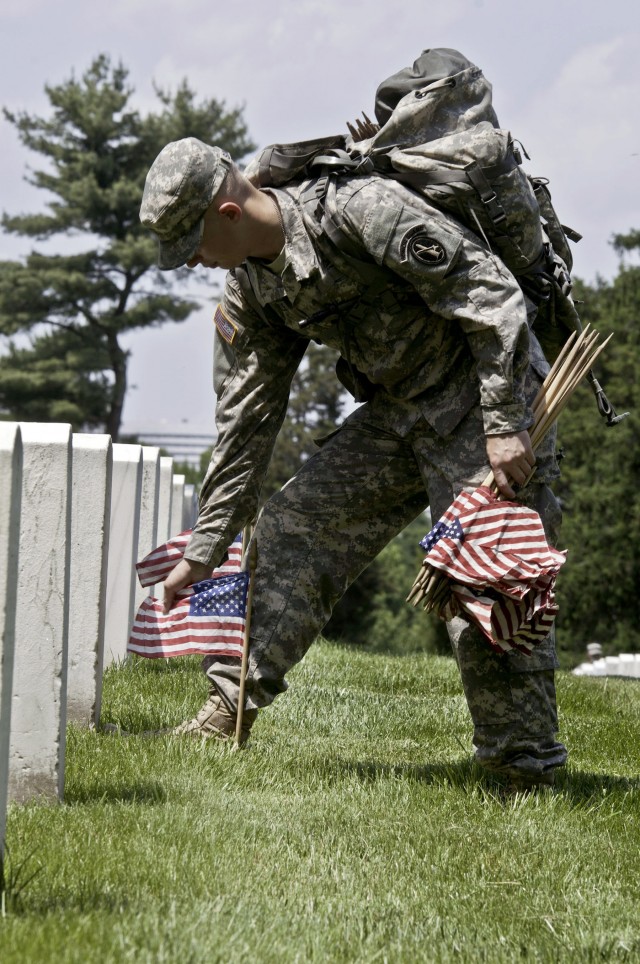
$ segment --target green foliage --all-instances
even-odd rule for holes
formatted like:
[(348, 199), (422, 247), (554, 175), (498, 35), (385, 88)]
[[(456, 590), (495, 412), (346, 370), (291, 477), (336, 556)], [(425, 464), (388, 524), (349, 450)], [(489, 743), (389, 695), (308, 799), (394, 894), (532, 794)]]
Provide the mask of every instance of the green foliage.
[[(610, 428), (598, 414), (591, 390), (585, 384), (576, 393), (559, 422), (559, 443), (564, 454), (561, 483), (556, 488), (564, 506), (563, 546), (569, 549), (568, 561), (560, 573), (558, 635), (561, 651), (583, 654), (585, 645), (590, 639), (602, 642), (607, 653), (640, 649), (640, 433), (639, 335), (640, 295), (640, 267), (622, 263), (618, 276), (610, 283), (601, 281), (595, 286), (578, 285), (581, 317), (604, 335), (613, 331), (615, 335), (596, 364), (596, 375), (617, 412), (630, 411), (630, 417)], [(640, 250), (640, 233), (616, 237), (616, 249), (621, 253)]]
[[(182, 461), (174, 457), (173, 466), (173, 472), (177, 475), (184, 475), (186, 485), (194, 485), (198, 490), (202, 482), (206, 469), (211, 457), (212, 449), (210, 446), (200, 457), (200, 464), (196, 466), (192, 462)], [(162, 454), (169, 454), (167, 451)]]
[(263, 502), (276, 492), (291, 478), (304, 462), (318, 450), (316, 441), (331, 433), (341, 421), (346, 401), (346, 394), (335, 374), (335, 366), (338, 356), (334, 351), (311, 342), (301, 365), (293, 378), (288, 410), (276, 443), (261, 495)]
[[(197, 303), (172, 292), (172, 278), (155, 269), (156, 244), (149, 232), (140, 226), (138, 214), (145, 176), (154, 158), (168, 141), (190, 135), (221, 146), (238, 159), (253, 148), (240, 110), (227, 111), (223, 103), (210, 99), (199, 103), (185, 81), (173, 93), (157, 90), (161, 109), (144, 117), (130, 107), (132, 91), (127, 82), (128, 71), (104, 55), (97, 57), (83, 76), (45, 89), (52, 109), (48, 117), (3, 111), (25, 147), (41, 157), (43, 168), (33, 171), (27, 180), (47, 193), (46, 212), (26, 215), (2, 215), (4, 231), (44, 241), (64, 235), (82, 246), (81, 254), (46, 254), (34, 249), (23, 261), (7, 261), (0, 265), (0, 337), (4, 337), (9, 352), (0, 358), (0, 412), (17, 419), (70, 420), (76, 429), (102, 427), (117, 440), (127, 385), (127, 351), (121, 346), (122, 334), (136, 329), (185, 320)], [(21, 335), (19, 345), (10, 340)]]
[(11, 858), (10, 848), (6, 844), (4, 855), (0, 852), (0, 916), (3, 918), (12, 913), (20, 913), (23, 908), (23, 898), (30, 884), (43, 869), (42, 865), (37, 863), (35, 853), (27, 854), (16, 867)]
[[(327, 638), (365, 647), (373, 651), (402, 653), (424, 651), (449, 653), (450, 649), (444, 623), (413, 608), (404, 602), (420, 566), (423, 555), (417, 544), (430, 526), (423, 515), (393, 541), (354, 582), (337, 605), (324, 633)], [(267, 477), (260, 495), (263, 503), (293, 476), (302, 464), (318, 450), (317, 441), (334, 431), (341, 420), (346, 402), (344, 390), (335, 375), (336, 353), (311, 342), (302, 365), (293, 379), (289, 407), (275, 446)], [(202, 459), (204, 472), (210, 456), (204, 452)]]
[(483, 962), (487, 964), (637, 961), (640, 954), (638, 851), (640, 843), (640, 687), (632, 681), (559, 676), (562, 737), (570, 745), (570, 764), (556, 791), (504, 799), (493, 780), (472, 763), (471, 728), (454, 661), (424, 656), (388, 657), (319, 642), (290, 674), (291, 689), (258, 717), (248, 749), (240, 753), (210, 741), (142, 736), (142, 731), (177, 723), (199, 707), (207, 687), (197, 659), (132, 662), (106, 671), (102, 716), (134, 731), (128, 738), (68, 727), (65, 805), (12, 806), (6, 824), (11, 863), (24, 868), (19, 902), (10, 902), (0, 928), (2, 964), (115, 962), (291, 964), (295, 962)]
[(351, 586), (337, 605), (329, 622), (322, 632), (326, 638), (360, 646), (372, 652), (404, 654), (411, 652), (426, 652), (450, 655), (451, 651), (445, 623), (406, 602), (406, 598), (420, 568), (425, 553), (418, 544), (431, 526), (429, 514), (423, 513), (390, 543)]
[(25, 420), (70, 422), (74, 425), (96, 426), (101, 424), (105, 399), (110, 397), (113, 387), (106, 375), (107, 359), (101, 345), (87, 338), (84, 331), (55, 330), (41, 335), (30, 348), (18, 348), (10, 343), (7, 354), (0, 360), (0, 391), (13, 399), (14, 410)]

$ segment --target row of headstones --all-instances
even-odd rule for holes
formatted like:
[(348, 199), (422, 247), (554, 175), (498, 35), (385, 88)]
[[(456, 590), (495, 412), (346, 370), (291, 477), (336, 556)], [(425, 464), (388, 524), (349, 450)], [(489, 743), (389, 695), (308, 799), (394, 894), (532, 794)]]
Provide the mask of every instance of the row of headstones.
[(149, 591), (138, 587), (134, 563), (172, 536), (192, 526), (198, 511), (194, 486), (185, 485), (185, 477), (173, 473), (173, 459), (161, 456), (158, 448), (133, 444), (113, 444), (110, 436), (73, 433), (68, 424), (0, 422), (0, 851), (2, 857), (7, 802), (40, 797), (61, 800), (64, 786), (65, 732), (67, 720), (90, 726), (99, 723), (104, 667), (124, 659), (134, 611)]
[(604, 657), (593, 662), (587, 662), (579, 665), (572, 671), (574, 675), (595, 676), (616, 676), (640, 679), (640, 653), (632, 653)]

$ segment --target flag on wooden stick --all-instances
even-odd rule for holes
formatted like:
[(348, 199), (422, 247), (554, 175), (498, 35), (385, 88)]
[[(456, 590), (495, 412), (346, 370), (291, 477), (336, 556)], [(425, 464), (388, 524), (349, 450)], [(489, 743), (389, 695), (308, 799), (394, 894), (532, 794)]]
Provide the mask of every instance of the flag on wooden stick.
[(554, 592), (556, 576), (567, 555), (548, 546), (539, 513), (520, 504), (501, 500), (487, 487), (482, 486), (472, 492), (462, 492), (419, 545), (427, 551), (424, 563), (448, 577), (448, 593), (439, 613), (447, 619), (463, 612), (476, 622), (491, 645), (500, 652), (516, 649), (527, 653), (549, 633), (557, 611)]
[[(136, 570), (140, 584), (144, 589), (164, 581), (178, 562), (182, 559), (187, 544), (193, 531), (189, 529), (172, 538), (166, 543), (158, 547), (136, 564)], [(220, 566), (212, 571), (212, 577), (240, 570), (242, 558), (242, 535), (238, 535), (227, 551), (227, 558)]]
[[(141, 604), (134, 620), (128, 644), (128, 651), (147, 658), (164, 658), (196, 654), (242, 657), (245, 630), (249, 574), (240, 569), (242, 558), (242, 537), (240, 534), (228, 550), (226, 562), (212, 571), (211, 577), (179, 591), (170, 613), (164, 614), (162, 601), (149, 595)], [(153, 551), (136, 566), (141, 585), (147, 587), (164, 580), (182, 557), (191, 532), (186, 531)]]
[[(491, 472), (483, 485), (474, 493), (459, 496), (421, 544), (427, 553), (407, 600), (447, 620), (464, 611), (480, 628), (493, 647), (501, 652), (516, 648), (527, 653), (548, 634), (557, 613), (554, 592), (555, 576), (565, 557), (541, 542), (544, 535), (540, 518), (534, 511), (524, 526), (525, 514), (533, 512), (518, 504), (501, 501)], [(593, 364), (612, 336), (600, 343), (600, 335), (588, 326), (570, 335), (532, 404), (533, 423), (529, 431), (532, 447), (536, 449), (558, 417), (583, 377), (589, 373)], [(466, 520), (469, 528), (465, 533), (462, 516), (471, 508), (469, 500), (476, 501), (479, 521)], [(506, 505), (510, 509), (504, 516), (505, 525), (514, 532), (507, 537), (496, 522)], [(507, 557), (502, 559), (500, 550), (505, 547)], [(490, 544), (482, 544), (486, 535)], [(481, 543), (476, 550), (476, 536)]]

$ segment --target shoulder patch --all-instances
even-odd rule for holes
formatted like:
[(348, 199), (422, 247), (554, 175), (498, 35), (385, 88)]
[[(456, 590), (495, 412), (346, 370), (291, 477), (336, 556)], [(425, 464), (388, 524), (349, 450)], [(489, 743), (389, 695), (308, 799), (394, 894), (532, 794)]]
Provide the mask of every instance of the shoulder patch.
[(238, 329), (236, 324), (227, 317), (221, 305), (218, 305), (214, 315), (214, 323), (220, 335), (228, 344), (232, 345), (235, 339)]
[(442, 243), (430, 235), (427, 228), (419, 225), (410, 229), (402, 238), (400, 246), (402, 261), (414, 260), (428, 267), (435, 267), (447, 261), (447, 253)]

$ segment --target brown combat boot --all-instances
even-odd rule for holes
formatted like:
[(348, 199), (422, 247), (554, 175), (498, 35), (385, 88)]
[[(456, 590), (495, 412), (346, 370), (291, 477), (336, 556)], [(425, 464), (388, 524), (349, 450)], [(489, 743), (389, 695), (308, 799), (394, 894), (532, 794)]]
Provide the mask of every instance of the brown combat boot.
[[(187, 735), (205, 738), (211, 738), (224, 741), (235, 738), (237, 717), (227, 707), (216, 690), (212, 690), (206, 702), (193, 719), (184, 722), (170, 731), (174, 735)], [(252, 726), (258, 714), (258, 709), (249, 710), (245, 709), (243, 714), (240, 745), (244, 744), (247, 740)]]
[(538, 775), (526, 774), (511, 775), (502, 791), (508, 796), (513, 796), (517, 794), (529, 794), (552, 789), (555, 784), (555, 774), (553, 770), (549, 770)]

